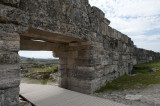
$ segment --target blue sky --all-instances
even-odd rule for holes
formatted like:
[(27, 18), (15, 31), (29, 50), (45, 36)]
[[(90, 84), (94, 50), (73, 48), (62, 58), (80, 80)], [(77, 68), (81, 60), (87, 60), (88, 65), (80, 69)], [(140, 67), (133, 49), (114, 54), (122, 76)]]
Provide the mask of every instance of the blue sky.
[[(132, 39), (137, 47), (142, 48), (149, 50), (154, 50), (152, 51), (160, 52), (160, 0), (89, 0), (91, 6), (96, 6), (99, 8), (106, 14), (105, 17), (111, 21), (111, 22), (110, 26), (118, 30), (132, 38)], [(25, 52), (23, 51), (18, 53), (22, 56), (30, 57), (49, 58), (53, 58), (52, 56), (52, 52), (42, 52), (44, 51), (38, 52)]]

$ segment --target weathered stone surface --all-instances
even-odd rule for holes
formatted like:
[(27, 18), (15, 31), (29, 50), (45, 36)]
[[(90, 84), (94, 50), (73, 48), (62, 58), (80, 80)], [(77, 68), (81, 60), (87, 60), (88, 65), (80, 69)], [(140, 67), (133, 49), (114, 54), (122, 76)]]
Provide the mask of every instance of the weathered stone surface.
[(19, 87), (15, 87), (13, 88), (9, 88), (4, 90), (0, 90), (0, 106), (19, 106)]
[(0, 2), (5, 4), (8, 5), (14, 6), (18, 7), (19, 5), (20, 0), (4, 0), (0, 1)]
[(19, 57), (18, 53), (12, 52), (0, 52), (0, 64), (4, 64), (7, 63), (12, 64), (19, 63)]
[(0, 40), (14, 41), (19, 41), (20, 39), (20, 38), (19, 34), (15, 33), (7, 33), (3, 31), (0, 31)]
[[(0, 83), (0, 89), (3, 89), (15, 87), (20, 85), (20, 77), (18, 78), (10, 78), (2, 79)], [(16, 76), (15, 75), (15, 77), (16, 77)]]
[(1, 50), (8, 51), (19, 51), (20, 49), (20, 42), (18, 41), (1, 41), (0, 39), (0, 50), (3, 51)]
[(1, 72), (0, 77), (1, 81), (3, 79), (11, 78), (9, 79), (14, 78), (20, 78), (20, 66), (17, 64), (12, 65), (5, 64), (1, 65), (0, 66), (0, 74)]

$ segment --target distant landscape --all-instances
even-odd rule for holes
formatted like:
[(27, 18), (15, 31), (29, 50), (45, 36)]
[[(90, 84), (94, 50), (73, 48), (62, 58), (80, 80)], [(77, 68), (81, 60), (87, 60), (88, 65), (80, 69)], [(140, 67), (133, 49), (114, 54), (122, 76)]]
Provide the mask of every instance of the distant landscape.
[[(31, 59), (38, 60), (59, 60), (55, 58), (56, 59), (50, 58), (45, 58), (47, 59), (39, 58), (33, 58)], [(20, 56), (20, 59), (22, 60), (26, 60), (30, 57), (26, 57)]]

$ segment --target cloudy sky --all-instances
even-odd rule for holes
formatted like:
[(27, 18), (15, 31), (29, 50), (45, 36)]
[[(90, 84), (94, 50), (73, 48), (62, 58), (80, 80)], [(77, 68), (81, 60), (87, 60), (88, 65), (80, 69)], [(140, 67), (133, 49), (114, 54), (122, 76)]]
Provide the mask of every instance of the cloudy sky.
[[(132, 38), (132, 39), (137, 47), (155, 51), (158, 52), (160, 52), (160, 0), (89, 0), (91, 6), (96, 6), (99, 8), (106, 14), (105, 17), (111, 21), (111, 22), (110, 26), (118, 30)], [(47, 58), (52, 58), (52, 52), (23, 52), (25, 51), (18, 53), (22, 56), (32, 57)]]

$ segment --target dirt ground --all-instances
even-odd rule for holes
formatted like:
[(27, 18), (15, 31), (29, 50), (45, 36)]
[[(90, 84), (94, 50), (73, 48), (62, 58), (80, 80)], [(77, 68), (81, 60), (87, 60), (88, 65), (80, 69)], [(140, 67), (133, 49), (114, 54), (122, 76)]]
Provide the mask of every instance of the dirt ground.
[(151, 85), (146, 88), (142, 90), (132, 90), (116, 91), (106, 91), (102, 93), (95, 93), (91, 95), (96, 96), (103, 98), (109, 99), (120, 103), (126, 104), (132, 106), (160, 106), (160, 84), (156, 84), (158, 85)]

